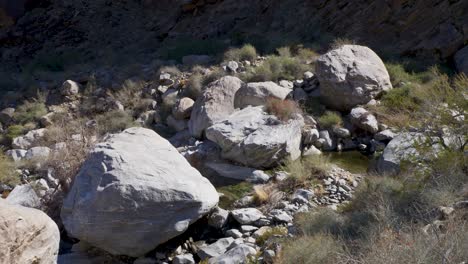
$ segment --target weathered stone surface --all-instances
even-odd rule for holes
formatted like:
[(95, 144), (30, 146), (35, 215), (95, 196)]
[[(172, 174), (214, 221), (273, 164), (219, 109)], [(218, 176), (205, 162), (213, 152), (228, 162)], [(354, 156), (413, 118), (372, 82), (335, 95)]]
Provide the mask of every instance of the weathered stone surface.
[(68, 96), (72, 96), (75, 95), (79, 93), (80, 85), (74, 81), (70, 80), (68, 80), (64, 82), (61, 87), (61, 91), (62, 95)]
[(184, 97), (177, 101), (172, 110), (172, 113), (175, 118), (179, 120), (185, 119), (190, 117), (194, 103), (194, 101), (188, 97)]
[(390, 130), (391, 129), (388, 129), (381, 131), (377, 133), (374, 135), (374, 139), (380, 141), (389, 141), (393, 139), (393, 138), (397, 135)]
[(266, 114), (261, 106), (257, 107), (248, 107), (234, 113), (225, 119), (216, 123), (206, 130), (206, 137), (221, 147), (223, 157), (253, 168), (269, 168), (288, 159), (294, 160), (300, 157), (301, 130), (304, 122), (297, 120), (291, 120), (284, 124), (274, 116)]
[(213, 210), (208, 219), (208, 224), (213, 227), (216, 228), (221, 229), (226, 223), (229, 215), (229, 211), (225, 210), (221, 208), (218, 207)]
[(317, 61), (316, 71), (320, 84), (321, 98), (324, 104), (334, 109), (343, 111), (348, 110), (359, 104), (365, 104), (383, 92), (392, 89), (389, 75), (381, 59), (370, 49), (364, 46), (352, 45), (344, 45), (339, 48), (333, 50), (319, 57)]
[(254, 183), (262, 183), (267, 182), (270, 177), (265, 173), (263, 171), (252, 168), (239, 166), (226, 163), (207, 162), (206, 165), (209, 168), (217, 172), (220, 176), (228, 178), (242, 181), (246, 181)]
[(235, 108), (244, 108), (248, 106), (256, 106), (265, 105), (268, 98), (274, 98), (284, 100), (288, 96), (291, 91), (290, 89), (280, 86), (273, 82), (269, 81), (270, 82), (264, 82), (248, 83), (238, 90), (235, 96), (234, 104)]
[(19, 161), (23, 159), (26, 156), (27, 150), (19, 149), (12, 149), (7, 151), (6, 151), (5, 155), (10, 157), (14, 160), (12, 161)]
[(240, 79), (230, 76), (226, 76), (214, 82), (210, 83), (203, 93), (203, 95), (197, 99), (193, 107), (190, 120), (188, 125), (190, 133), (197, 138), (202, 138), (205, 129), (216, 122), (225, 118), (234, 112), (234, 96), (244, 83)]
[(1, 111), (0, 112), (0, 123), (4, 124), (5, 125), (9, 125), (12, 120), (14, 115), (15, 109), (10, 107), (11, 108), (6, 108)]
[(15, 264), (33, 263), (40, 264), (52, 264), (57, 262), (57, 257), (59, 248), (60, 236), (59, 230), (56, 224), (44, 213), (38, 210), (10, 204), (0, 199), (0, 254), (2, 263)]
[(174, 257), (173, 262), (173, 264), (195, 264), (195, 262), (192, 254), (182, 254), (184, 255), (179, 255)]
[(205, 246), (201, 247), (197, 253), (197, 254), (202, 260), (205, 259), (209, 258), (216, 257), (226, 252), (227, 248), (234, 242), (234, 238), (230, 237), (226, 237), (228, 238), (222, 238), (215, 242), (215, 243)]
[(112, 135), (104, 142), (97, 145), (83, 165), (69, 193), (64, 201), (61, 218), (69, 234), (116, 255), (141, 256), (153, 249), (158, 245), (184, 232), (189, 225), (208, 212), (216, 205), (219, 199), (218, 194), (208, 180), (200, 175), (170, 143), (151, 130), (142, 128), (130, 128), (121, 133)]
[(30, 184), (25, 184), (23, 185), (19, 185), (15, 187), (5, 200), (10, 204), (33, 208), (38, 208), (42, 205), (40, 199)]
[(25, 155), (25, 159), (30, 160), (36, 160), (41, 159), (39, 160), (44, 160), (48, 158), (51, 152), (50, 148), (46, 147), (32, 147), (27, 151)]
[(362, 107), (356, 107), (351, 110), (350, 117), (352, 124), (358, 127), (359, 128), (371, 133), (377, 133), (379, 129), (378, 122), (375, 116)]
[(265, 217), (262, 212), (255, 208), (240, 208), (242, 209), (238, 209), (231, 211), (231, 213), (235, 220), (239, 223), (243, 225), (247, 225), (251, 224), (260, 219)]
[(43, 128), (40, 129), (32, 130), (27, 133), (26, 135), (14, 138), (12, 142), (12, 146), (13, 148), (22, 149), (28, 149), (33, 146), (33, 145), (38, 143), (41, 138), (44, 137), (45, 133), (46, 133), (47, 129)]

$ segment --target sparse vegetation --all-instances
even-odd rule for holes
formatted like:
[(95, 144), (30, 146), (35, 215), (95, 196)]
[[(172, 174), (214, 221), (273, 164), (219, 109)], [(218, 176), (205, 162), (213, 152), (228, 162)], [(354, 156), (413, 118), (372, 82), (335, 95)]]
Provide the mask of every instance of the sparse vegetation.
[(224, 56), (224, 60), (227, 61), (242, 61), (246, 60), (252, 62), (256, 60), (257, 56), (257, 52), (254, 46), (253, 46), (249, 44), (246, 44), (240, 48), (232, 48), (225, 52)]
[(318, 122), (320, 126), (321, 127), (329, 129), (334, 127), (336, 126), (340, 126), (344, 123), (343, 122), (341, 115), (339, 113), (331, 111), (326, 111), (323, 115), (319, 117)]
[(224, 209), (231, 209), (233, 203), (237, 200), (243, 197), (252, 191), (252, 184), (247, 182), (243, 182), (238, 184), (232, 185), (224, 186), (217, 189), (219, 193), (223, 193), (224, 194), (220, 198), (219, 206)]
[(266, 241), (267, 241), (271, 238), (276, 236), (283, 237), (287, 235), (288, 231), (286, 227), (280, 226), (274, 226), (276, 227), (272, 227), (271, 230), (267, 231), (260, 236), (256, 239), (256, 243), (260, 245), (260, 246), (264, 245)]
[(33, 99), (35, 100), (28, 101), (24, 101), (23, 104), (19, 105), (16, 110), (14, 114), (14, 117), (15, 121), (21, 124), (25, 124), (29, 122), (36, 122), (40, 119), (39, 118), (47, 114), (47, 109), (45, 103), (45, 101), (40, 99)]
[(20, 178), (17, 172), (16, 171), (16, 167), (14, 163), (10, 158), (6, 156), (1, 152), (0, 153), (0, 184), (4, 184), (10, 186), (14, 186), (20, 183)]
[(291, 100), (283, 100), (271, 97), (267, 99), (266, 107), (266, 111), (270, 114), (274, 115), (279, 119), (283, 121), (286, 121), (293, 118), (295, 114), (297, 114), (301, 113), (301, 109), (300, 108), (296, 102)]
[(345, 38), (337, 38), (331, 42), (330, 47), (331, 50), (340, 48), (345, 45), (356, 45), (356, 41)]

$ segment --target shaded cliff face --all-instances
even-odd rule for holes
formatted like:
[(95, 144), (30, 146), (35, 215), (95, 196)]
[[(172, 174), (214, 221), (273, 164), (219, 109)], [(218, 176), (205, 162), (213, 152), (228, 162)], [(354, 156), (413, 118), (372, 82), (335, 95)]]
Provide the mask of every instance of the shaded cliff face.
[[(0, 43), (2, 50), (2, 71), (22, 70), (33, 58), (58, 56), (69, 63), (83, 63), (99, 59), (113, 58), (116, 62), (120, 56), (127, 56), (134, 60), (152, 58), (161, 47), (171, 46), (178, 39), (187, 43), (196, 39), (219, 39), (228, 45), (250, 42), (266, 49), (293, 43), (326, 43), (337, 37), (353, 39), (358, 43), (370, 46), (381, 54), (424, 56), (437, 60), (451, 59), (454, 53), (468, 43), (468, 0), (309, 0), (264, 0), (250, 1), (228, 0), (181, 0), (177, 1), (165, 0), (92, 0), (77, 1), (67, 0), (54, 0), (49, 4), (43, 4), (22, 16), (14, 26), (4, 27), (0, 32)], [(4, 4), (12, 1), (0, 0)], [(17, 1), (24, 4), (29, 1)]]

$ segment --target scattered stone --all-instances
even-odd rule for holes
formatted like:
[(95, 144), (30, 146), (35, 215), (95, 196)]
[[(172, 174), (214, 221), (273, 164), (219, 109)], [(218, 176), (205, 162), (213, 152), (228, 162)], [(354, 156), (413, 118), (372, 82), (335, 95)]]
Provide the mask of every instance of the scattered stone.
[(226, 237), (228, 238), (222, 238), (218, 240), (214, 243), (206, 246), (200, 247), (200, 248), (197, 253), (197, 254), (202, 260), (219, 256), (225, 253), (226, 252), (228, 247), (234, 242), (234, 238), (230, 237)]
[(335, 135), (340, 138), (346, 138), (350, 137), (351, 134), (349, 130), (345, 128), (339, 127), (334, 127), (333, 130), (334, 135)]
[(223, 157), (253, 168), (270, 168), (287, 159), (295, 160), (300, 157), (301, 132), (303, 124), (300, 120), (291, 120), (285, 124), (278, 120), (275, 116), (269, 115), (264, 112), (262, 107), (248, 107), (236, 112), (235, 112), (225, 119), (214, 124), (206, 129), (206, 137), (221, 147)]
[(302, 152), (302, 156), (306, 157), (307, 156), (320, 155), (323, 153), (320, 150), (315, 147), (315, 146), (312, 145), (304, 149), (303, 154)]
[(194, 258), (192, 254), (182, 254), (184, 255), (179, 255), (175, 256), (172, 263), (175, 264), (195, 264)]
[(397, 135), (390, 130), (388, 129), (385, 130), (381, 131), (377, 133), (374, 135), (374, 139), (379, 141), (386, 142), (390, 141)]
[(232, 238), (238, 239), (236, 238), (241, 238), (243, 235), (239, 230), (235, 229), (229, 229), (231, 230), (227, 230), (225, 234), (227, 236), (234, 237)]
[(250, 233), (255, 231), (259, 228), (254, 226), (248, 225), (242, 225), (241, 228), (241, 232), (244, 233)]
[(305, 127), (302, 133), (303, 140), (303, 144), (307, 145), (314, 144), (315, 142), (319, 137), (319, 132), (317, 129), (313, 128)]
[(332, 138), (331, 138), (329, 133), (328, 130), (321, 130), (319, 133), (319, 138), (323, 140), (322, 144), (321, 142), (321, 147), (322, 149), (327, 151), (335, 149), (334, 148), (334, 146)]
[(73, 96), (78, 94), (80, 89), (80, 85), (77, 83), (71, 80), (67, 80), (62, 84), (61, 91), (62, 95), (67, 96)]
[(208, 219), (208, 224), (213, 227), (216, 228), (220, 229), (225, 226), (226, 223), (229, 215), (229, 211), (223, 209), (218, 207), (216, 207), (210, 215)]
[(228, 264), (245, 263), (245, 262), (249, 256), (253, 256), (257, 253), (256, 249), (250, 246), (243, 244), (241, 244), (231, 249), (222, 255), (214, 258), (209, 259), (209, 264)]
[(30, 184), (23, 184), (25, 185), (20, 185), (16, 186), (6, 199), (6, 203), (7, 202), (12, 205), (18, 205), (26, 207), (35, 208), (40, 208), (41, 204), (40, 198), (38, 196)]
[(6, 126), (8, 126), (11, 122), (13, 120), (14, 112), (15, 114), (15, 109), (13, 108), (6, 108), (1, 111), (0, 112), (0, 122)]
[(21, 160), (25, 158), (27, 151), (22, 149), (12, 149), (5, 152), (5, 155), (10, 157), (16, 162)]
[(207, 162), (206, 165), (209, 168), (215, 171), (220, 176), (227, 178), (255, 183), (264, 183), (269, 180), (270, 176), (263, 171), (252, 168), (239, 166), (226, 163)]
[(27, 133), (26, 135), (17, 137), (13, 139), (12, 143), (12, 147), (18, 149), (28, 149), (39, 142), (45, 135), (47, 129), (43, 128), (40, 129), (32, 130)]
[(294, 86), (293, 82), (286, 80), (281, 80), (279, 83), (280, 86), (285, 88), (290, 89), (292, 90), (294, 87)]

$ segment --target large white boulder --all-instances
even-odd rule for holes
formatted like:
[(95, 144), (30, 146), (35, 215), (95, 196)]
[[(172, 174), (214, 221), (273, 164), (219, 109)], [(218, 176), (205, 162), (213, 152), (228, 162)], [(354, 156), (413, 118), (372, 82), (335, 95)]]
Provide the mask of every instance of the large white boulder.
[(339, 48), (332, 50), (318, 58), (316, 66), (316, 73), (320, 83), (321, 98), (324, 104), (334, 109), (344, 111), (349, 110), (355, 106), (361, 104), (365, 104), (383, 92), (392, 89), (389, 75), (384, 64), (377, 54), (367, 47), (356, 45), (344, 45)]
[(60, 238), (59, 230), (55, 222), (44, 213), (35, 209), (10, 204), (0, 199), (0, 263), (17, 264), (31, 263), (42, 264), (52, 264), (57, 262)]
[(247, 106), (256, 106), (265, 105), (268, 98), (274, 98), (284, 100), (291, 92), (291, 90), (278, 85), (273, 82), (270, 81), (266, 82), (262, 82), (248, 83), (238, 90), (235, 96), (234, 104), (235, 108), (244, 108)]
[(116, 255), (141, 256), (150, 251), (160, 244), (184, 232), (189, 225), (210, 211), (219, 202), (218, 194), (210, 182), (188, 163), (169, 142), (151, 130), (134, 127), (109, 137), (104, 142), (97, 145), (83, 165), (73, 184), (72, 188), (64, 201), (61, 216), (64, 225), (69, 234)]
[(266, 114), (261, 106), (245, 108), (232, 114), (224, 120), (223, 120), (206, 129), (206, 137), (221, 147), (223, 157), (253, 168), (270, 168), (288, 159), (294, 160), (300, 157), (301, 153), (300, 147), (302, 135), (301, 131), (304, 124), (302, 120), (290, 120), (286, 123), (281, 122), (274, 116)]
[(235, 110), (234, 105), (234, 96), (244, 83), (238, 78), (230, 76), (226, 76), (209, 84), (203, 93), (203, 95), (197, 99), (193, 107), (190, 120), (188, 125), (191, 135), (197, 138), (201, 138), (206, 128), (230, 115)]

